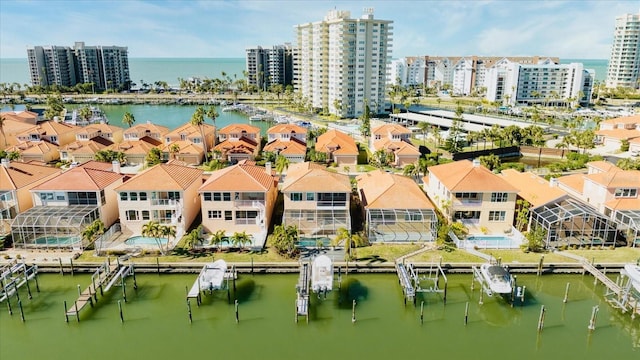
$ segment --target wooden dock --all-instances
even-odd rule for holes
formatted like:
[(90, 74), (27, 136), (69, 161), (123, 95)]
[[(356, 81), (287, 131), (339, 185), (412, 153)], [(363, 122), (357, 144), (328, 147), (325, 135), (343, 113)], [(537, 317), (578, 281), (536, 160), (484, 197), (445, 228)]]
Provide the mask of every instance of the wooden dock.
[(399, 280), (399, 282), (402, 288), (404, 296), (404, 301), (406, 306), (407, 301), (411, 302), (415, 302), (416, 298), (415, 297), (415, 289), (413, 284), (412, 279), (407, 268), (404, 264), (400, 262), (396, 262), (396, 270)]
[(298, 284), (296, 286), (297, 295), (296, 304), (296, 315), (295, 320), (298, 321), (298, 316), (305, 316), (308, 323), (309, 319), (309, 281), (310, 283), (309, 264), (307, 263), (302, 263), (300, 267), (300, 272)]
[(79, 296), (72, 306), (66, 311), (66, 315), (70, 316), (77, 315), (88, 303), (93, 307), (94, 299), (97, 301), (97, 289), (102, 287), (104, 284), (109, 283), (119, 274), (121, 274), (120, 269), (120, 264), (118, 263), (111, 264), (108, 260), (93, 273), (92, 278), (92, 282), (82, 291), (79, 290)]
[(595, 279), (607, 287), (606, 299), (609, 303), (611, 305), (619, 309), (625, 314), (628, 310), (632, 315), (634, 317), (640, 315), (640, 300), (638, 297), (634, 296), (630, 289), (630, 284), (623, 286), (609, 278), (607, 275), (599, 270), (592, 264), (587, 261), (582, 261), (582, 265), (584, 269), (594, 276)]
[(8, 299), (15, 294), (17, 296), (18, 289), (26, 284), (29, 292), (29, 298), (31, 298), (31, 292), (29, 288), (29, 280), (35, 279), (36, 283), (36, 288), (39, 290), (37, 283), (37, 274), (38, 270), (37, 265), (28, 266), (23, 262), (19, 262), (16, 259), (0, 269), (0, 303)]

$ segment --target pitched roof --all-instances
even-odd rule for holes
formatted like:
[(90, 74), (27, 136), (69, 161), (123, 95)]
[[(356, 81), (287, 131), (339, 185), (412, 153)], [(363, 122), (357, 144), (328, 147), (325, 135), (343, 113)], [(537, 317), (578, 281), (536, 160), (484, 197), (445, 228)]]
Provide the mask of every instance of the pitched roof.
[(602, 160), (604, 161), (592, 161), (587, 163), (586, 165), (599, 171), (600, 172), (605, 172), (621, 170), (615, 165), (607, 161)]
[(640, 123), (640, 114), (637, 115), (629, 116), (614, 118), (608, 119), (601, 122), (601, 123), (608, 124), (636, 124)]
[(283, 141), (280, 139), (275, 139), (264, 146), (263, 151), (272, 152), (278, 151), (279, 154), (288, 155), (302, 155), (306, 154), (306, 143), (303, 143), (299, 140), (294, 138), (290, 138), (289, 141)]
[[(189, 121), (175, 129), (165, 135), (165, 137), (174, 137), (178, 136), (178, 137), (182, 134), (186, 134), (187, 136), (191, 136), (194, 134), (200, 135), (201, 133), (199, 127), (192, 125)], [(205, 135), (215, 130), (215, 126), (205, 123), (203, 125)]]
[(266, 130), (268, 134), (275, 134), (292, 133), (305, 134), (307, 133), (307, 129), (298, 125), (292, 124), (278, 124)]
[(203, 171), (199, 169), (189, 167), (175, 164), (158, 164), (139, 173), (115, 189), (115, 191), (132, 190), (142, 190), (161, 191), (182, 190), (187, 189), (195, 181), (201, 181)]
[(178, 154), (203, 154), (204, 150), (202, 144), (194, 144), (189, 141), (183, 140), (175, 141), (170, 143), (163, 146), (161, 150), (164, 152), (172, 153), (170, 152), (172, 145), (177, 144), (180, 150)]
[(231, 124), (227, 126), (226, 126), (218, 131), (218, 134), (231, 134), (242, 133), (243, 131), (247, 133), (259, 134), (260, 132), (260, 128), (247, 124)]
[(7, 119), (24, 123), (28, 123), (32, 125), (35, 125), (37, 121), (38, 115), (37, 113), (30, 111), (10, 111), (6, 112), (0, 112), (0, 115)]
[(632, 187), (640, 188), (640, 170), (618, 170), (620, 171), (615, 171), (603, 173), (591, 174), (584, 176), (586, 180), (590, 180), (607, 188)]
[(433, 209), (434, 207), (417, 183), (410, 178), (400, 175), (393, 174), (380, 170), (376, 170), (357, 176), (356, 179), (359, 191), (363, 197), (363, 204), (366, 208), (377, 209)]
[(383, 138), (374, 142), (374, 147), (376, 150), (383, 149), (394, 152), (399, 155), (420, 155), (420, 151), (414, 146), (412, 144), (405, 141), (397, 140), (391, 140), (387, 137), (388, 138)]
[(411, 130), (408, 129), (402, 125), (393, 123), (384, 124), (371, 129), (372, 134), (375, 135), (400, 134), (411, 134)]
[(569, 175), (563, 176), (557, 178), (558, 183), (562, 184), (570, 189), (579, 193), (582, 193), (584, 186), (584, 174), (573, 174)]
[(348, 175), (340, 174), (333, 172), (327, 171), (325, 167), (318, 164), (307, 162), (290, 164), (287, 170), (287, 175), (282, 186), (282, 192), (289, 191), (308, 191), (331, 192), (351, 192), (351, 185)]
[(138, 134), (136, 135), (145, 134), (146, 132), (153, 133), (158, 133), (161, 137), (169, 132), (169, 128), (164, 126), (159, 125), (149, 122), (145, 123), (137, 124), (128, 129), (124, 130), (124, 134)]
[(124, 129), (120, 127), (103, 123), (99, 123), (97, 124), (91, 124), (87, 126), (81, 128), (76, 131), (76, 134), (91, 134), (97, 132), (95, 131), (99, 131), (102, 133), (114, 133), (119, 131), (123, 131)]
[[(124, 153), (128, 155), (137, 154), (147, 154), (152, 148), (160, 146), (161, 142), (152, 138), (146, 136), (138, 140), (124, 141), (118, 144), (114, 144), (109, 148), (115, 151), (119, 151)], [(152, 139), (154, 141), (148, 141)]]
[(54, 174), (62, 172), (59, 168), (29, 163), (17, 162), (9, 162), (8, 167), (0, 166), (0, 189), (5, 190), (17, 190)]
[(525, 200), (530, 203), (533, 208), (540, 206), (561, 198), (567, 195), (565, 191), (555, 186), (551, 186), (550, 182), (539, 176), (530, 172), (520, 172), (514, 169), (506, 169), (499, 175), (502, 177), (509, 183), (519, 190), (518, 195)]
[(477, 192), (499, 191), (508, 192), (517, 192), (518, 190), (500, 177), (481, 165), (474, 166), (472, 162), (468, 160), (463, 160), (455, 162), (433, 166), (428, 169), (449, 191), (462, 192), (470, 191)]
[(106, 145), (102, 142), (95, 141), (92, 139), (87, 141), (77, 141), (60, 147), (59, 151), (69, 151), (74, 153), (83, 154), (94, 154), (99, 151), (104, 149), (108, 146), (113, 144), (111, 141), (110, 144)]
[(616, 129), (610, 129), (606, 130), (600, 130), (596, 131), (596, 135), (606, 137), (612, 138), (620, 140), (627, 139), (627, 140), (640, 137), (640, 130)]
[(315, 150), (321, 152), (329, 153), (330, 152), (329, 148), (338, 148), (334, 153), (341, 154), (348, 154), (358, 155), (359, 152), (356, 144), (353, 138), (352, 138), (346, 134), (334, 129), (331, 129), (321, 135), (316, 139)]
[(215, 146), (214, 150), (223, 152), (224, 153), (243, 153), (252, 154), (256, 151), (257, 147), (257, 143), (250, 139), (243, 136), (242, 138), (233, 141), (225, 140)]
[(69, 170), (56, 177), (45, 182), (37, 186), (32, 190), (58, 190), (65, 191), (102, 190), (113, 183), (122, 179), (124, 175), (109, 171), (94, 169), (88, 167), (80, 166)]
[(36, 133), (49, 136), (54, 135), (59, 135), (67, 133), (72, 132), (74, 133), (80, 129), (79, 127), (63, 123), (49, 120), (49, 121), (42, 122), (30, 129), (19, 134), (17, 136), (27, 135), (31, 134)]
[(49, 153), (53, 151), (57, 151), (59, 147), (55, 144), (50, 143), (46, 141), (26, 141), (7, 148), (6, 151), (9, 152), (16, 151), (24, 155), (45, 154)]
[(276, 185), (276, 179), (272, 174), (268, 174), (265, 168), (248, 163), (241, 162), (241, 163), (220, 170), (214, 171), (204, 184), (200, 187), (199, 191), (268, 191)]
[(614, 199), (604, 203), (605, 206), (613, 210), (640, 210), (640, 198), (622, 198), (620, 199)]

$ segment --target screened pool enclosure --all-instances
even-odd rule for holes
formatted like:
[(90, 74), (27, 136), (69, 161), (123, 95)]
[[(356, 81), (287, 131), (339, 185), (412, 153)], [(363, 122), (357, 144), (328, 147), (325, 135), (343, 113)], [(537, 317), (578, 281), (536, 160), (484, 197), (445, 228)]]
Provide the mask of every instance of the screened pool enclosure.
[(83, 240), (81, 234), (85, 227), (95, 220), (100, 218), (98, 205), (78, 205), (65, 207), (59, 206), (36, 206), (18, 215), (11, 225), (11, 231), (15, 248), (41, 248), (74, 249), (82, 250), (90, 244)]
[(374, 242), (405, 242), (434, 241), (437, 234), (437, 218), (435, 212), (430, 209), (366, 209), (366, 215), (367, 233), (369, 241)]

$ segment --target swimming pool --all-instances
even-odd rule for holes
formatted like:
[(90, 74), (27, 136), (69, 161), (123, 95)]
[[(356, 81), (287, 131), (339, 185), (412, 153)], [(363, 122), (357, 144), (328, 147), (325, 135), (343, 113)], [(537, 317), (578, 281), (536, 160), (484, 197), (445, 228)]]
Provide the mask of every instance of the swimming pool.
[(503, 235), (468, 235), (463, 241), (464, 247), (469, 248), (497, 249), (515, 249), (519, 248), (522, 242), (515, 238)]
[(326, 246), (324, 247), (330, 246), (331, 241), (330, 239), (326, 237), (314, 238), (300, 237), (298, 241), (298, 246), (301, 247), (318, 247), (318, 242), (320, 241), (322, 242), (322, 246)]
[(139, 245), (153, 245), (157, 246), (159, 244), (166, 245), (168, 241), (166, 238), (158, 238), (139, 236), (133, 236), (124, 241), (125, 244), (134, 246)]
[(75, 236), (42, 236), (34, 239), (34, 244), (38, 245), (53, 246), (67, 246), (75, 244), (81, 241), (79, 237)]

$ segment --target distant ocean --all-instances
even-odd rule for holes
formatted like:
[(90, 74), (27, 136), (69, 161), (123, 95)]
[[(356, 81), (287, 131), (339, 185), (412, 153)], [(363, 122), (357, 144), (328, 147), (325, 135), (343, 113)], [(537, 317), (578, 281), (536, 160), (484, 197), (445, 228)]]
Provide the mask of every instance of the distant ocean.
[[(222, 78), (222, 71), (232, 79), (243, 78), (242, 72), (246, 69), (245, 58), (129, 58), (131, 80), (138, 85), (142, 79), (147, 84), (152, 84), (157, 81), (165, 81), (171, 85), (178, 85), (178, 78), (187, 79), (191, 77), (208, 78)], [(0, 83), (9, 83), (30, 84), (30, 80), (27, 59), (0, 58)], [(586, 69), (595, 69), (596, 80), (604, 81), (606, 76), (608, 60), (590, 59), (561, 59), (561, 63), (582, 62)]]

